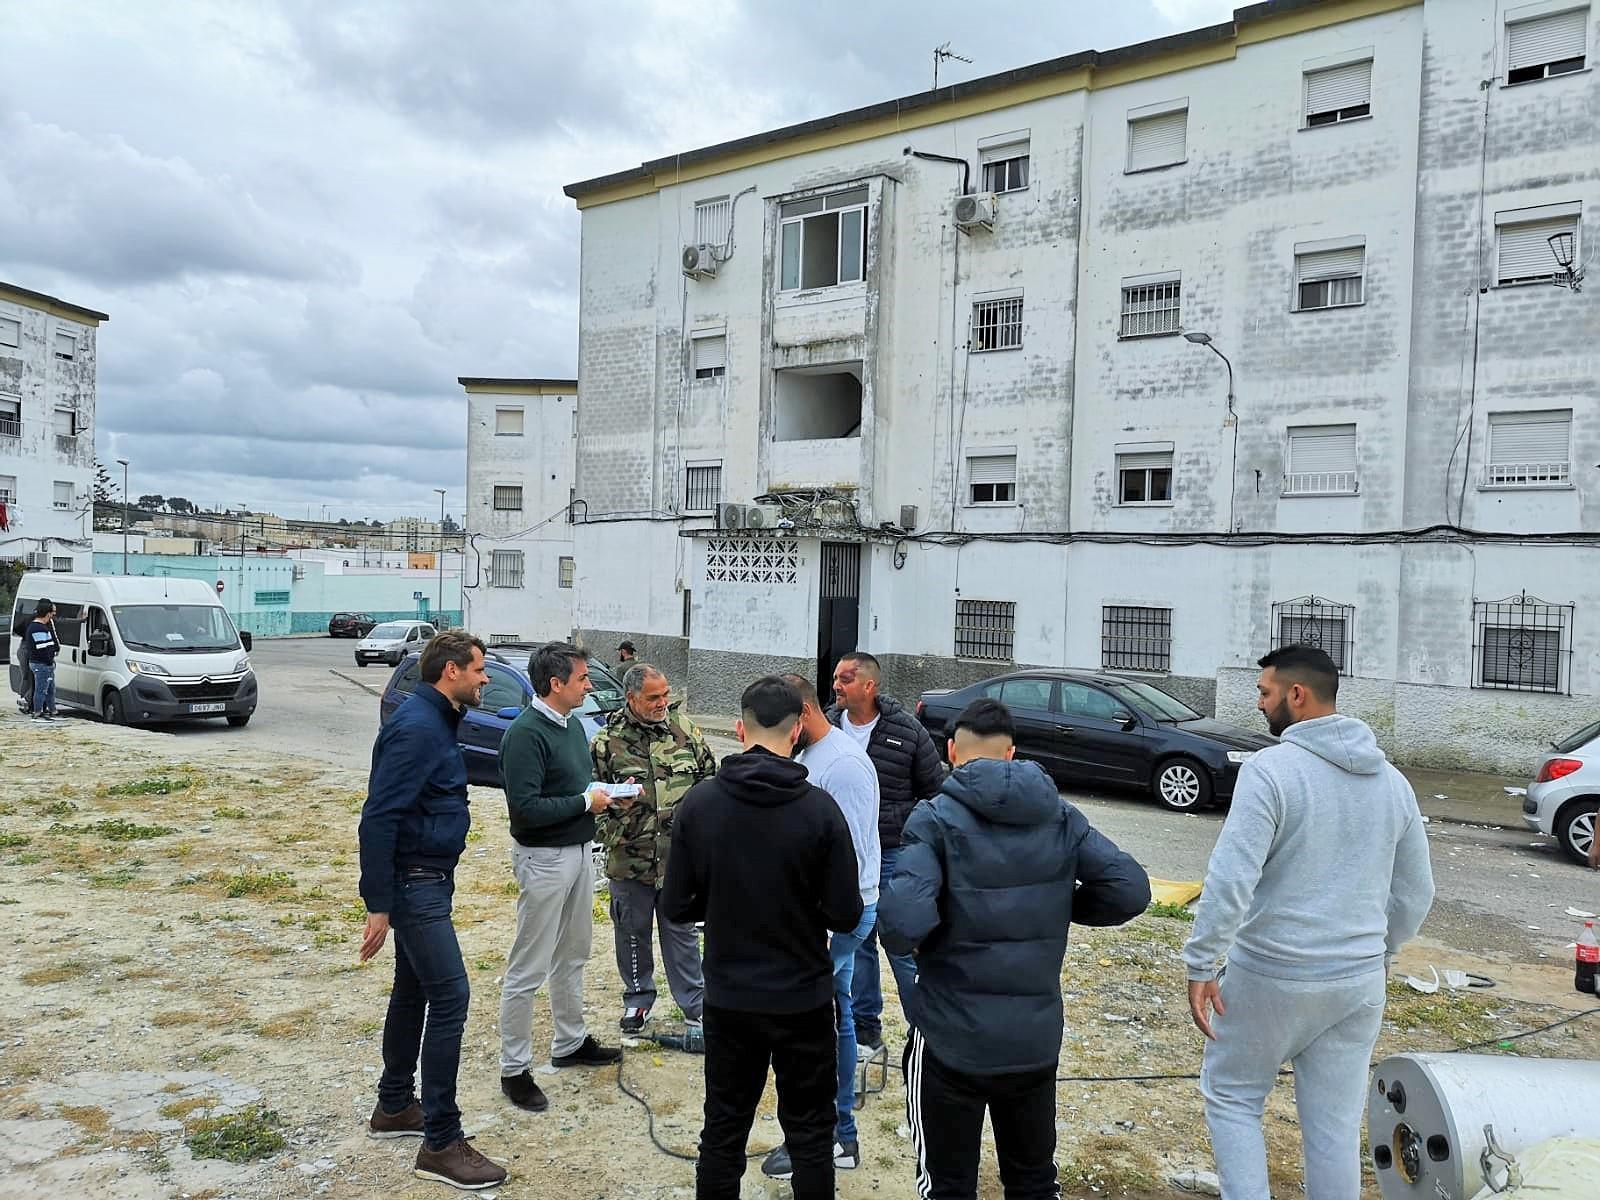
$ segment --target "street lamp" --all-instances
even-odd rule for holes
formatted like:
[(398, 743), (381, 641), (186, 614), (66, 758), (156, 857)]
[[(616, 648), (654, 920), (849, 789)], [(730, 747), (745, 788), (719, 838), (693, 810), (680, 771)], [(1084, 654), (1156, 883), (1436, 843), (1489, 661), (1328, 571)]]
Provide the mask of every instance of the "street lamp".
[(434, 491), (440, 496), (441, 514), (439, 528), (438, 551), (438, 599), (437, 608), (440, 615), (436, 616), (436, 620), (442, 621), (443, 605), (442, 599), (443, 593), (443, 568), (445, 504), (446, 490), (435, 488)]
[(123, 533), (123, 556), (122, 573), (125, 577), (128, 573), (128, 523), (129, 513), (128, 472), (129, 460), (117, 459), (116, 462), (124, 467), (124, 485), (123, 492), (124, 496)]
[(1201, 331), (1185, 331), (1184, 338), (1191, 343), (1203, 346), (1221, 358), (1227, 369), (1228, 384), (1227, 399), (1227, 414), (1224, 425), (1232, 428), (1232, 462), (1230, 466), (1230, 499), (1228, 533), (1236, 532), (1235, 514), (1237, 482), (1238, 423), (1234, 405), (1234, 381), (1231, 361), (1217, 347), (1208, 333)]

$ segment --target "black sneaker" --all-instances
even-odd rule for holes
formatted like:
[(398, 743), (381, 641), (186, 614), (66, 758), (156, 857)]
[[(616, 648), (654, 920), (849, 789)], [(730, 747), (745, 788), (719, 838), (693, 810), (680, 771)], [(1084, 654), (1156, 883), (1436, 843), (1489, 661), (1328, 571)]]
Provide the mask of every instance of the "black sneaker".
[(641, 1033), (649, 1015), (649, 1010), (642, 1008), (626, 1008), (619, 1022), (620, 1031), (625, 1035), (634, 1036)]
[(609, 1048), (601, 1046), (592, 1035), (587, 1035), (578, 1048), (570, 1053), (552, 1057), (552, 1065), (558, 1068), (584, 1066), (603, 1066), (619, 1063), (623, 1055), (621, 1048)]
[(780, 1180), (791, 1180), (793, 1175), (793, 1166), (785, 1144), (781, 1144), (769, 1153), (761, 1164), (762, 1174), (769, 1178)]
[(502, 1092), (515, 1106), (530, 1112), (543, 1112), (549, 1107), (548, 1099), (526, 1070), (515, 1076), (502, 1076), (501, 1083)]

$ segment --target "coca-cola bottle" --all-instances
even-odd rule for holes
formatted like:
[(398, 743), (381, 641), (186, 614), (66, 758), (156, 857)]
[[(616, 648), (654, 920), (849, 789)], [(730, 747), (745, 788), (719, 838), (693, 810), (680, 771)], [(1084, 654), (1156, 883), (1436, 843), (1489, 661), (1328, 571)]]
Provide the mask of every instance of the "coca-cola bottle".
[(1576, 941), (1575, 952), (1575, 989), (1580, 993), (1592, 994), (1596, 992), (1596, 982), (1597, 970), (1600, 966), (1600, 941), (1596, 937), (1593, 921), (1585, 921), (1585, 928)]

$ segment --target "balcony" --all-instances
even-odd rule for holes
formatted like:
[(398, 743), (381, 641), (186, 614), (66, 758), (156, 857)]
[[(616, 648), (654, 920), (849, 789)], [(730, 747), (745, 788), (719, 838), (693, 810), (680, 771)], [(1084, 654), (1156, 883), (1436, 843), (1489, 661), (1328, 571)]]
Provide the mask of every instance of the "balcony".
[(11, 415), (0, 415), (0, 437), (21, 438), (21, 422), (20, 417)]
[(1358, 491), (1358, 481), (1356, 471), (1333, 471), (1329, 472), (1299, 472), (1285, 475), (1282, 495), (1287, 496), (1333, 496), (1356, 495)]
[(1490, 463), (1485, 466), (1482, 478), (1482, 486), (1486, 488), (1528, 488), (1565, 487), (1570, 485), (1570, 461), (1540, 461), (1516, 463)]

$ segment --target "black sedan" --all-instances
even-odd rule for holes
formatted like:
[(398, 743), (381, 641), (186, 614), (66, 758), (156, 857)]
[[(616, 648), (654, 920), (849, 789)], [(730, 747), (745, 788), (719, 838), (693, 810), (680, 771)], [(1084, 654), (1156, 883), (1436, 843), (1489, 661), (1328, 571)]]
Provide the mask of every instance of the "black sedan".
[(1231, 797), (1239, 768), (1254, 752), (1275, 743), (1271, 736), (1205, 717), (1165, 693), (1141, 681), (1103, 673), (1041, 670), (1004, 675), (959, 689), (922, 692), (915, 711), (942, 751), (958, 714), (970, 702), (983, 697), (998, 699), (1010, 709), (1016, 729), (1017, 754), (1040, 763), (1058, 782), (1069, 785), (1119, 785), (1147, 789), (1171, 811), (1192, 811)]
[(376, 620), (371, 614), (355, 612), (338, 612), (331, 617), (328, 626), (329, 637), (363, 638), (377, 626)]

